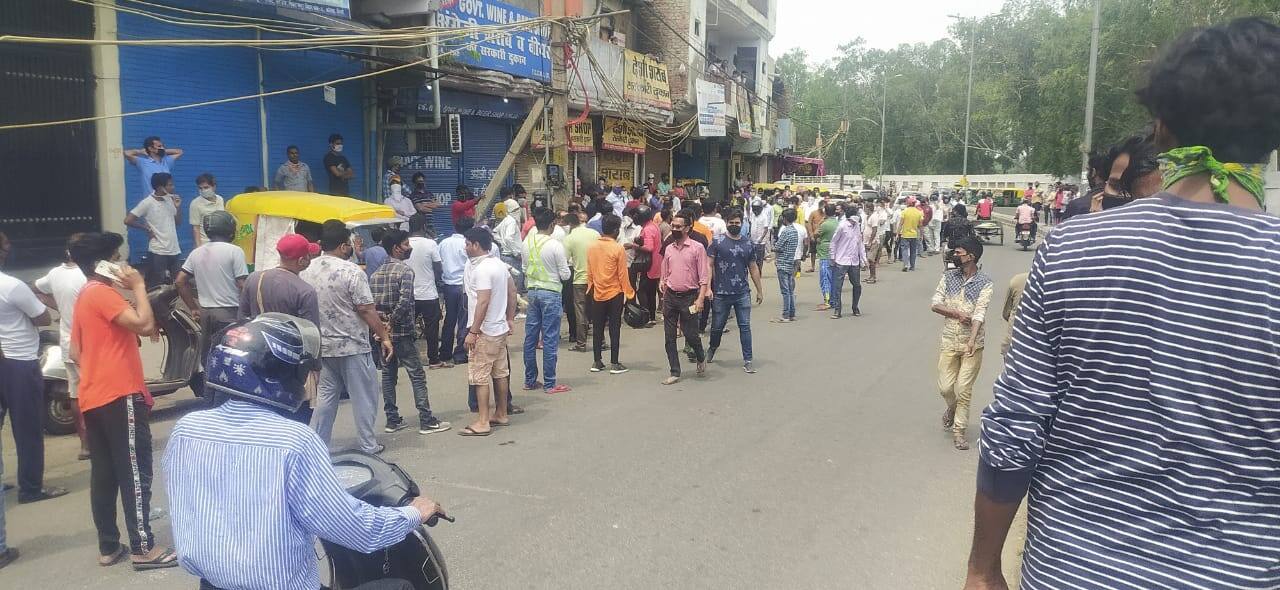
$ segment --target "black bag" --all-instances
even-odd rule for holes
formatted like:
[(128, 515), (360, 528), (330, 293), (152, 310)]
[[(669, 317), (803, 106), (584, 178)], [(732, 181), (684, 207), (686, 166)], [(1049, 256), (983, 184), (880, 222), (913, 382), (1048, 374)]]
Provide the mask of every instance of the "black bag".
[(624, 306), (623, 315), (624, 322), (629, 326), (633, 328), (641, 328), (647, 325), (650, 315), (649, 310), (645, 307), (638, 303), (638, 299), (632, 299), (625, 302)]

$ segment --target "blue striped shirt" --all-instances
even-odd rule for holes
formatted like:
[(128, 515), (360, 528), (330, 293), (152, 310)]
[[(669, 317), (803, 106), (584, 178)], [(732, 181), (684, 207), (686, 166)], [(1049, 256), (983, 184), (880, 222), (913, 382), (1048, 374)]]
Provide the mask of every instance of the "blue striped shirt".
[(226, 590), (259, 589), (317, 590), (320, 584), (315, 544), (317, 536), (367, 554), (403, 540), (421, 521), (416, 508), (376, 508), (347, 494), (334, 475), (325, 446), (314, 432), (305, 425), (287, 419), (260, 405), (231, 399), (217, 408), (192, 413), (177, 421), (163, 456), (174, 538), (180, 564), (190, 573)]
[(992, 403), (984, 412), (978, 489), (999, 499), (1011, 500), (1028, 491), (1028, 528), (1023, 569), (1023, 589), (1094, 588), (1280, 588), (1280, 334), (1280, 217), (1212, 204), (1200, 204), (1162, 195), (1101, 213), (1075, 218), (1054, 230), (1036, 254), (1014, 327), (1014, 339)]

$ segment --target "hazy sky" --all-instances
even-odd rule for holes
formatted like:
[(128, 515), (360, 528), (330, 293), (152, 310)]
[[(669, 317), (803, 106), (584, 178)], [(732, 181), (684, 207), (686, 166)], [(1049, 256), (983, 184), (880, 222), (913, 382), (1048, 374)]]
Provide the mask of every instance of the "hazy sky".
[(978, 16), (998, 12), (1004, 0), (879, 0), (875, 1), (805, 0), (779, 0), (777, 30), (769, 51), (775, 59), (792, 48), (799, 47), (807, 51), (811, 60), (820, 61), (836, 56), (838, 46), (860, 36), (871, 47), (888, 49), (903, 43), (930, 41), (947, 36), (948, 27), (952, 21), (947, 15)]

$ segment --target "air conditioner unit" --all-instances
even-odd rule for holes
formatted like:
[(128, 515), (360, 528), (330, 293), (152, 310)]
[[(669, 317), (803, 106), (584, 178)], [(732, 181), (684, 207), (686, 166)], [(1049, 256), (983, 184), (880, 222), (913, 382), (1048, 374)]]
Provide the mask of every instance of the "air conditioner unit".
[(463, 152), (463, 147), (461, 129), (461, 118), (459, 114), (450, 114), (448, 117), (448, 128), (450, 151), (455, 154)]

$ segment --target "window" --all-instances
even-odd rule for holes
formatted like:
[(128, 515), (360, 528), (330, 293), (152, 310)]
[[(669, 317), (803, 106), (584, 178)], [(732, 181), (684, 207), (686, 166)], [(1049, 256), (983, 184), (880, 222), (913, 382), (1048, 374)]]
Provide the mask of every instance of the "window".
[(416, 145), (411, 147), (412, 151), (420, 153), (449, 153), (449, 138), (447, 125), (442, 125), (440, 128), (432, 130), (415, 130), (414, 137)]

